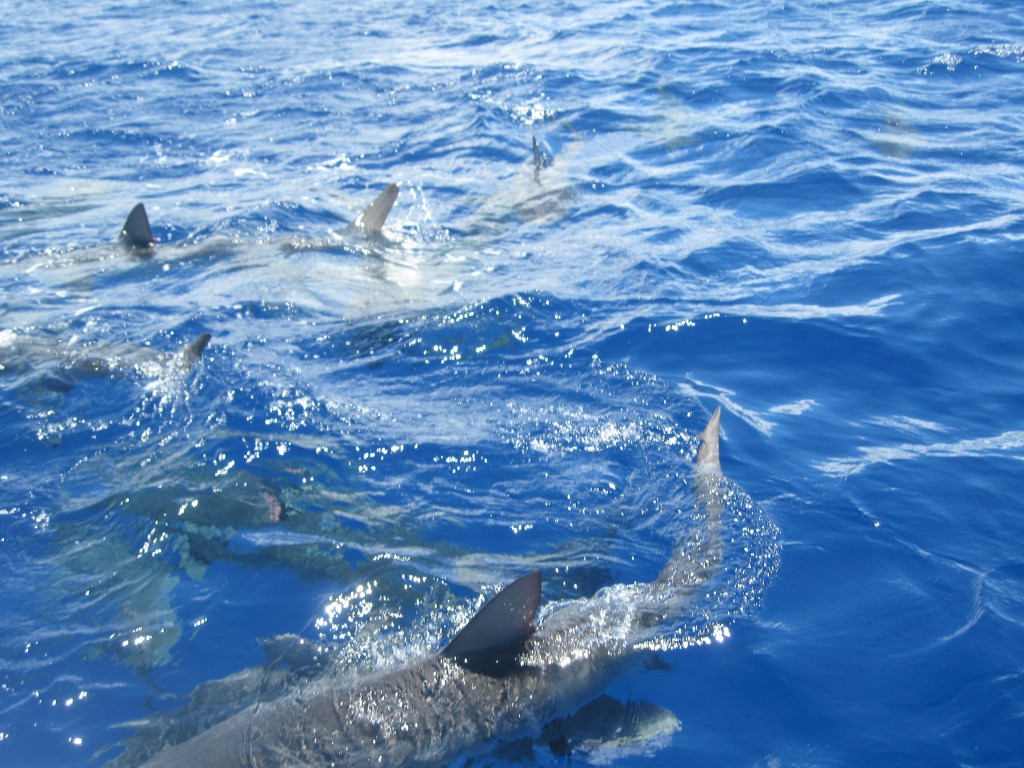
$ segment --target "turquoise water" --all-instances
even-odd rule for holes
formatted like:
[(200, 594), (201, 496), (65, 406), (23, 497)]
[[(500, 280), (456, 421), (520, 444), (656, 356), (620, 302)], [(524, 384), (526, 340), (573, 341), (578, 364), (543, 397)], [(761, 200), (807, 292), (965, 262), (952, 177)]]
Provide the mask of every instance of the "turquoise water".
[[(124, 740), (151, 751), (158, 731), (198, 685), (253, 668), (265, 692), (276, 683), (259, 640), (289, 632), (316, 644), (339, 672), (396, 664), (441, 647), (487, 593), (534, 567), (545, 575), (545, 601), (588, 595), (606, 584), (653, 578), (692, 514), (686, 478), (703, 422), (723, 406), (722, 468), (736, 485), (719, 587), (664, 630), (666, 669), (615, 682), (608, 694), (668, 710), (679, 726), (626, 743), (606, 737), (571, 756), (573, 765), (1017, 765), (1024, 750), (1024, 519), (1018, 499), (1024, 444), (1024, 274), (1019, 263), (1024, 225), (1024, 12), (1017, 3), (892, 3), (389, 4), (279, 3), (7, 3), (0, 27), (0, 443), (0, 761), (5, 765), (88, 765), (116, 759)], [(402, 188), (381, 241), (341, 240), (343, 227), (390, 181)], [(127, 254), (114, 243), (129, 209), (144, 201), (158, 242), (152, 254)], [(537, 744), (526, 755), (500, 750), (472, 764), (565, 764), (568, 760)], [(180, 350), (203, 331), (213, 339), (197, 367), (179, 365)], [(245, 704), (242, 687), (220, 682), (229, 708)], [(549, 163), (535, 174), (533, 138)], [(183, 718), (192, 727), (216, 707)]]

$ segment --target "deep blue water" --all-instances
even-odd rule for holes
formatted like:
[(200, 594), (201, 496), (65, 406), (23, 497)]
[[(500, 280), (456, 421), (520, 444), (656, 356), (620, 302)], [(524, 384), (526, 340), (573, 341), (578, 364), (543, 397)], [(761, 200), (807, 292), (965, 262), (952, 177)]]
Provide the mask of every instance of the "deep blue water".
[[(0, 764), (18, 766), (103, 764), (145, 719), (185, 704), (195, 686), (264, 663), (259, 639), (290, 632), (322, 645), (340, 669), (391, 664), (437, 649), (471, 613), (479, 595), (539, 566), (548, 600), (587, 595), (610, 583), (653, 578), (688, 520), (687, 466), (709, 412), (723, 405), (722, 468), (742, 491), (730, 509), (722, 587), (666, 629), (665, 669), (616, 682), (610, 694), (667, 708), (682, 727), (668, 736), (574, 755), (573, 765), (1019, 765), (1024, 753), (1024, 386), (1024, 176), (1024, 6), (1011, 2), (748, 2), (569, 4), (303, 2), (5, 3), (0, 29), (0, 593)], [(382, 241), (340, 243), (334, 236), (390, 181), (402, 187)], [(159, 244), (149, 257), (125, 253), (114, 243), (129, 208), (144, 201)], [(180, 348), (206, 330), (213, 342), (194, 370), (175, 365)], [(534, 177), (532, 138), (552, 162)], [(539, 746), (531, 759), (545, 766), (567, 762)]]

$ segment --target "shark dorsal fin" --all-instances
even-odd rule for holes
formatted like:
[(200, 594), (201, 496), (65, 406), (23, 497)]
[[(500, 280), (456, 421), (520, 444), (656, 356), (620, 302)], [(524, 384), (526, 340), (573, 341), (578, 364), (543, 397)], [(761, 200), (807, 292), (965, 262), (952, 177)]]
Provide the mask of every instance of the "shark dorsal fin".
[(490, 599), (444, 649), (442, 654), (463, 664), (486, 671), (502, 672), (507, 667), (533, 632), (536, 613), (540, 602), (541, 590), (541, 575), (536, 571), (519, 578)]
[(542, 150), (540, 143), (535, 135), (533, 138), (533, 150), (534, 172), (535, 180), (540, 181), (541, 171), (551, 164), (551, 157)]
[(155, 241), (153, 237), (146, 212), (143, 203), (137, 203), (129, 214), (120, 233), (120, 242), (128, 248), (147, 248), (153, 245)]
[(199, 361), (211, 339), (211, 334), (206, 331), (197, 337), (186, 347), (182, 350), (181, 359), (186, 369), (190, 369)]
[(539, 174), (545, 165), (543, 153), (542, 154), (536, 135), (533, 138), (533, 146), (534, 168), (535, 177), (539, 179)]
[(366, 209), (362, 211), (348, 227), (346, 231), (355, 230), (369, 236), (380, 236), (383, 226), (398, 196), (399, 188), (396, 184), (389, 184)]

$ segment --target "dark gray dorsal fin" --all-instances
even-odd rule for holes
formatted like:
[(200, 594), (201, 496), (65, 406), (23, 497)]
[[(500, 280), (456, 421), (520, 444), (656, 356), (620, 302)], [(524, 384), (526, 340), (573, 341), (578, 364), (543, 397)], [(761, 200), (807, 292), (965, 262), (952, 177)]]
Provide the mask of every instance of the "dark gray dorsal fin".
[(514, 656), (533, 632), (536, 613), (540, 602), (541, 590), (541, 575), (536, 571), (519, 578), (490, 599), (444, 649), (442, 654), (461, 663), (481, 667), (495, 665), (496, 669), (504, 667), (510, 656)]
[(347, 227), (346, 231), (355, 230), (369, 236), (379, 236), (386, 220), (397, 198), (399, 191), (399, 187), (392, 183), (387, 186), (365, 210), (361, 212), (351, 224)]
[(211, 339), (211, 334), (206, 331), (194, 339), (182, 352), (181, 360), (186, 369), (190, 369), (199, 361)]
[(129, 214), (120, 233), (120, 242), (128, 248), (146, 248), (152, 246), (155, 241), (153, 237), (147, 215), (143, 203), (137, 203)]

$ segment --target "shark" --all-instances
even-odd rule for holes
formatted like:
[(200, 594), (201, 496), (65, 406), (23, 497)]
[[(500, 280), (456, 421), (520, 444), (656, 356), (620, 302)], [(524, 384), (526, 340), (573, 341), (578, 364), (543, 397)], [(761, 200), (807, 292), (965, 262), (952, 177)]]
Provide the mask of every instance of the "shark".
[[(342, 315), (348, 320), (362, 320), (385, 313), (450, 304), (453, 293), (467, 299), (485, 297), (490, 285), (485, 276), (494, 269), (493, 252), (508, 237), (517, 237), (521, 227), (529, 229), (559, 222), (571, 213), (577, 191), (568, 174), (577, 139), (557, 162), (541, 140), (534, 136), (531, 152), (511, 178), (495, 185), (485, 183), (480, 198), (468, 204), (469, 214), (451, 229), (435, 226), (423, 191), (410, 193), (421, 200), (421, 212), (392, 227), (391, 212), (401, 191), (396, 183), (387, 184), (360, 214), (320, 234), (293, 231), (282, 238), (242, 240), (220, 236), (190, 238), (173, 248), (152, 230), (145, 204), (135, 204), (118, 233), (118, 251), (135, 258), (110, 261), (106, 268), (127, 280), (149, 280), (157, 265), (165, 269), (215, 269), (217, 264), (234, 273), (245, 272), (246, 280), (203, 281), (200, 302), (218, 298), (227, 304), (258, 304), (270, 297), (279, 304), (288, 302)], [(93, 274), (79, 270), (81, 283), (88, 286)], [(166, 294), (156, 290), (152, 300), (162, 300)], [(152, 262), (147, 269), (137, 269), (137, 262)]]
[(26, 376), (32, 391), (68, 392), (82, 379), (97, 376), (139, 376), (151, 380), (146, 389), (151, 389), (160, 383), (181, 379), (190, 374), (202, 358), (212, 337), (209, 332), (203, 332), (181, 346), (177, 351), (167, 353), (145, 346), (123, 342), (84, 343), (75, 335), (65, 338), (58, 335), (55, 341), (43, 341), (36, 335), (19, 333), (9, 329), (0, 330), (0, 376), (12, 375)]
[[(347, 238), (360, 237), (377, 237), (381, 236), (385, 222), (399, 194), (398, 184), (390, 183), (377, 195), (373, 202), (357, 215), (343, 230), (342, 236)], [(156, 244), (144, 203), (139, 202), (131, 209), (123, 225), (118, 238), (119, 244), (128, 251), (144, 256), (152, 250)]]
[(528, 227), (561, 223), (571, 213), (578, 194), (570, 172), (571, 158), (580, 151), (579, 140), (574, 138), (556, 163), (554, 155), (537, 137), (533, 135), (531, 155), (528, 161), (521, 163), (517, 172), (498, 187), (489, 191), (479, 203), (473, 216), (455, 228), (465, 238), (488, 242), (519, 226)]
[(274, 699), (259, 701), (184, 741), (164, 749), (143, 764), (147, 768), (187, 765), (191, 768), (277, 766), (444, 766), (517, 740), (540, 738), (547, 728), (597, 702), (609, 684), (621, 676), (660, 665), (656, 650), (659, 633), (705, 592), (708, 581), (721, 569), (723, 556), (722, 515), (730, 490), (718, 459), (721, 409), (717, 408), (702, 433), (691, 479), (700, 526), (677, 542), (657, 577), (649, 582), (608, 584), (591, 596), (551, 603), (538, 615), (542, 599), (541, 572), (526, 573), (493, 595), (441, 651), (394, 668), (348, 677), (327, 676)]

